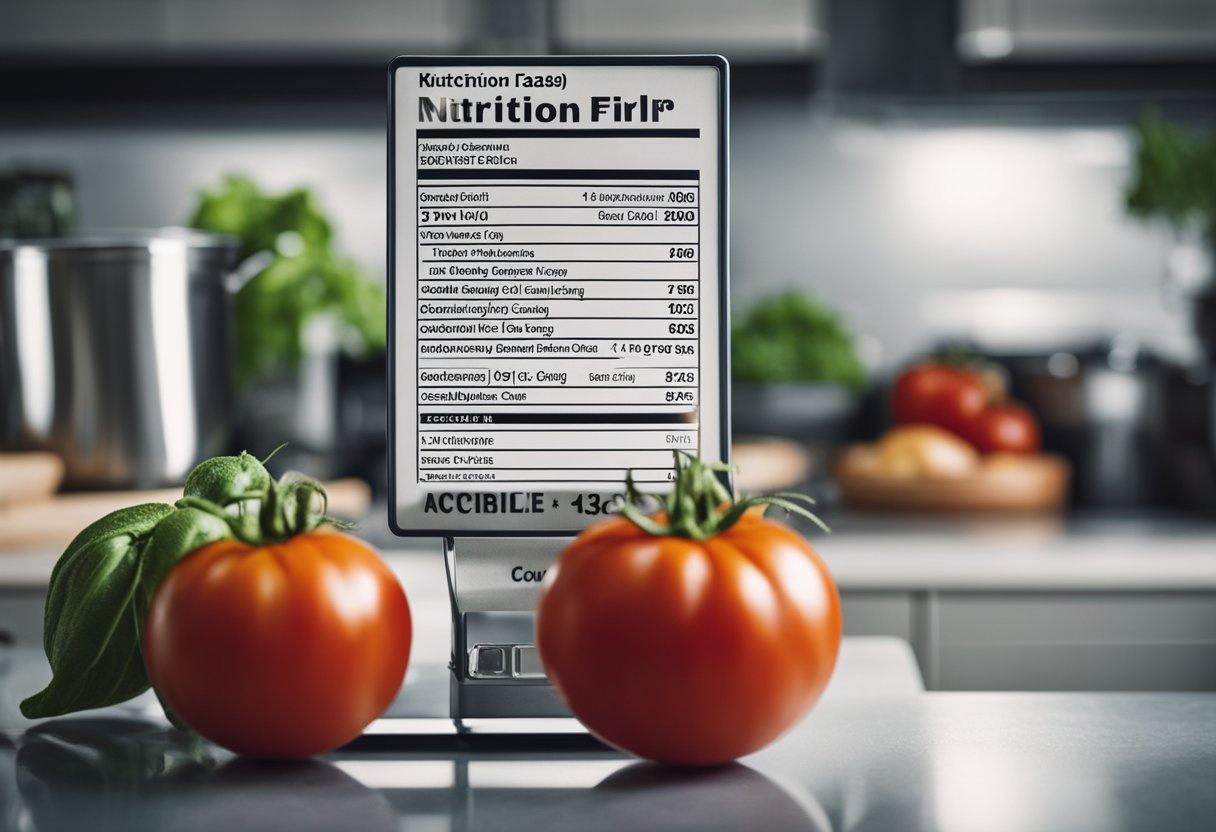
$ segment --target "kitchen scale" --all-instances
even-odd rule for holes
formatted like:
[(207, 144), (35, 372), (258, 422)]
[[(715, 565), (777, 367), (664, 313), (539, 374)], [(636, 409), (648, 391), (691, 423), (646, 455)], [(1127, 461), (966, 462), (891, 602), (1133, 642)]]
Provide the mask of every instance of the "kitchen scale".
[(390, 66), (388, 262), (390, 527), (398, 536), (442, 537), (452, 608), (450, 715), (454, 719), (569, 717), (548, 683), (534, 645), (534, 615), (540, 583), (558, 554), (580, 530), (606, 516), (621, 495), (627, 469), (643, 489), (663, 491), (677, 450), (724, 462), (729, 454), (727, 231), (727, 63), (717, 56), (656, 57), (399, 57)]

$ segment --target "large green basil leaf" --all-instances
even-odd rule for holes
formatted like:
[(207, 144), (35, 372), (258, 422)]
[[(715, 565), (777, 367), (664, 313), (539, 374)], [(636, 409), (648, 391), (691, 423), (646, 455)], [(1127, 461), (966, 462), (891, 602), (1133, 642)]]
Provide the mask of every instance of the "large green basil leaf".
[(187, 507), (178, 509), (163, 519), (151, 534), (143, 550), (137, 604), (139, 615), (141, 638), (145, 618), (156, 589), (172, 567), (188, 555), (208, 544), (233, 537), (232, 530), (226, 520), (213, 514), (194, 508)]
[(163, 504), (144, 504), (114, 512), (86, 528), (69, 545), (52, 572), (46, 604), (44, 646), (54, 676), (47, 688), (22, 702), (21, 711), (27, 718), (42, 718), (119, 703), (144, 692), (149, 686), (139, 641), (140, 623), (134, 601), (139, 584), (142, 548), (153, 529), (176, 509)]

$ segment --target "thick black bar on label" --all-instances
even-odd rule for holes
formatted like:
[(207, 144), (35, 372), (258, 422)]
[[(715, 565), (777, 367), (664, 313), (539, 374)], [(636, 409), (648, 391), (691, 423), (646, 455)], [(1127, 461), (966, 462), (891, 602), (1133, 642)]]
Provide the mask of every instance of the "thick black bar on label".
[(699, 138), (701, 133), (700, 128), (657, 128), (653, 129), (635, 128), (539, 129), (442, 128), (421, 128), (416, 131), (417, 137), (421, 139), (500, 138)]
[(506, 413), (499, 412), (465, 413), (419, 413), (419, 421), (421, 425), (458, 427), (503, 424), (685, 424), (697, 421), (697, 410), (683, 412), (645, 413)]
[(425, 168), (417, 170), (417, 180), (451, 179), (525, 179), (548, 180), (588, 180), (592, 179), (613, 180), (699, 180), (699, 170), (611, 169), (519, 169), (447, 168)]

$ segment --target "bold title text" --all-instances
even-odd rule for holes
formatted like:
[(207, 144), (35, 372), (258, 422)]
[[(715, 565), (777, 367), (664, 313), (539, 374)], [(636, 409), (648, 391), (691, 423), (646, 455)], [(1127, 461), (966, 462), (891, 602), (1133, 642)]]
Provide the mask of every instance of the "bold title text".
[[(580, 123), (584, 109), (577, 102), (533, 102), (531, 96), (505, 98), (500, 95), (490, 100), (475, 100), (446, 97), (420, 96), (418, 102), (418, 122), (467, 123)], [(632, 123), (651, 123), (659, 121), (662, 114), (676, 109), (673, 99), (655, 97), (643, 94), (636, 99), (626, 99), (621, 96), (591, 96), (587, 109), (591, 122)]]

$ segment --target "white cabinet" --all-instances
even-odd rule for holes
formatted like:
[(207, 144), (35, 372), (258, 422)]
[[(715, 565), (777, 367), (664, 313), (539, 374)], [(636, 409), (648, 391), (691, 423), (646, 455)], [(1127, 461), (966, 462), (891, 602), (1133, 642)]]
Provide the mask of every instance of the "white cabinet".
[(393, 55), (413, 49), (458, 50), (470, 39), (471, 0), (260, 0), (22, 0), (5, 0), (0, 7), (0, 50), (10, 57), (33, 54), (42, 57), (120, 57), (125, 60), (145, 60), (169, 52), (259, 58), (295, 53), (324, 58)]
[(1104, 592), (843, 592), (845, 635), (892, 635), (905, 639), (913, 646), (928, 690), (1004, 690), (1041, 691), (1094, 690), (1129, 691), (1216, 691), (1216, 592)]
[(1093, 60), (1121, 62), (1200, 59), (1216, 60), (1216, 3), (1208, 0), (998, 0), (959, 0), (958, 54), (969, 62), (1014, 61), (1064, 62)]
[(574, 53), (719, 52), (739, 61), (804, 61), (819, 54), (826, 44), (825, 0), (535, 0), (173, 0), (1, 0), (0, 5), (0, 50), (10, 56), (112, 56), (134, 61), (174, 55), (265, 60), (294, 57), (355, 59), (411, 52)]
[(938, 687), (953, 690), (1216, 690), (1216, 595), (1181, 593), (1087, 593), (1037, 594), (1022, 593), (973, 596), (942, 595), (938, 600)]
[(773, 61), (805, 60), (820, 53), (826, 44), (825, 2), (818, 0), (677, 0), (558, 0), (553, 9), (553, 40), (558, 51), (578, 53), (653, 52), (708, 52), (724, 54), (728, 59)]

